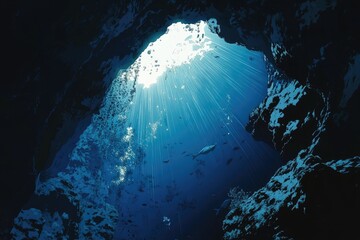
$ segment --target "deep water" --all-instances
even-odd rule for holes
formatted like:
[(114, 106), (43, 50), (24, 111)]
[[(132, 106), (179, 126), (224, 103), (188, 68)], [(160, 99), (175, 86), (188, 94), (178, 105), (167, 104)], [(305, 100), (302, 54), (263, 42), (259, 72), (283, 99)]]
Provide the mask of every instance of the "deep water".
[[(245, 47), (227, 44), (216, 36), (212, 37), (214, 50), (206, 54), (202, 59), (197, 58), (192, 62), (170, 70), (155, 84), (146, 89), (139, 84), (128, 115), (127, 126), (133, 128), (135, 141), (141, 145), (145, 153), (143, 163), (135, 169), (129, 180), (124, 183), (121, 197), (118, 204), (121, 217), (116, 230), (115, 239), (222, 239), (221, 225), (226, 209), (221, 210), (217, 216), (215, 209), (219, 208), (224, 200), (228, 198), (227, 194), (230, 189), (237, 186), (247, 191), (253, 191), (264, 185), (280, 164), (279, 154), (262, 142), (255, 141), (244, 128), (250, 113), (266, 95), (267, 76), (263, 55), (257, 52), (247, 50)], [(215, 150), (205, 155), (200, 155), (194, 159), (191, 157), (204, 147), (216, 143)]]
[[(251, 193), (264, 185), (281, 164), (279, 154), (265, 143), (256, 140), (244, 129), (250, 114), (266, 95), (268, 77), (263, 54), (241, 46), (228, 44), (215, 34), (206, 29), (210, 49), (180, 66), (170, 67), (151, 84), (133, 81), (124, 74), (131, 70), (120, 70), (117, 78), (113, 80), (104, 98), (102, 108), (92, 118), (90, 123), (82, 122), (78, 129), (84, 129), (84, 125), (88, 124), (83, 132), (79, 131), (61, 148), (49, 169), (41, 173), (37, 181), (35, 195), (16, 219), (18, 226), (27, 226), (37, 221), (45, 224), (41, 235), (46, 236), (66, 235), (71, 238), (90, 239), (112, 238), (119, 239), (222, 239), (222, 221), (228, 209), (223, 202), (227, 200), (230, 189), (237, 187)], [(197, 154), (202, 148), (214, 145), (210, 152)], [(124, 66), (119, 60), (111, 63), (120, 69)], [(14, 228), (12, 234), (21, 238), (22, 233)], [(92, 103), (84, 101), (84, 105)]]

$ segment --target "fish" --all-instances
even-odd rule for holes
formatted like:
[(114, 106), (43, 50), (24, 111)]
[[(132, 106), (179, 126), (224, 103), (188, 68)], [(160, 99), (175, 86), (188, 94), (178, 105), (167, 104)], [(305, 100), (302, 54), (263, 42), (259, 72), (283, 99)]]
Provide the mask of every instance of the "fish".
[(217, 217), (220, 213), (226, 212), (224, 211), (227, 209), (228, 209), (231, 203), (231, 200), (229, 199), (225, 199), (222, 204), (221, 204), (219, 208), (214, 209), (216, 213), (215, 213)]
[(196, 208), (196, 201), (193, 199), (182, 199), (178, 204), (178, 206), (177, 206), (179, 210), (183, 210), (194, 209)]
[(193, 159), (194, 159), (200, 155), (204, 155), (207, 154), (215, 149), (216, 145), (217, 144), (212, 144), (214, 145), (210, 145), (206, 146), (200, 150), (197, 154), (194, 154), (192, 155)]
[(234, 151), (239, 150), (240, 150), (240, 147), (238, 146), (237, 146), (233, 147), (233, 149)]
[(168, 160), (163, 160), (163, 163), (169, 163), (170, 159), (166, 159)]

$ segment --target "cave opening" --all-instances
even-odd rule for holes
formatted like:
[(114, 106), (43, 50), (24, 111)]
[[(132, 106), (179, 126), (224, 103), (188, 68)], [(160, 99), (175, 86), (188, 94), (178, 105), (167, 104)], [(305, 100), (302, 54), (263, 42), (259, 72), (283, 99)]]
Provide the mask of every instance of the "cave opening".
[[(196, 239), (205, 238), (222, 238), (221, 222), (226, 210), (220, 207), (227, 202), (229, 189), (236, 187), (252, 192), (264, 185), (280, 165), (279, 154), (266, 144), (262, 142), (255, 141), (245, 128), (249, 115), (266, 95), (267, 81), (266, 63), (262, 53), (248, 50), (246, 47), (228, 43), (217, 34), (221, 29), (214, 18), (192, 24), (175, 23), (169, 26), (165, 34), (149, 44), (131, 66), (125, 71), (120, 71), (118, 80), (134, 82), (136, 91), (130, 102), (130, 107), (123, 117), (128, 133), (143, 151), (143, 162), (137, 167), (121, 164), (117, 165), (118, 177), (116, 184), (125, 184), (123, 194), (119, 202), (123, 206), (120, 211), (124, 218), (119, 221), (115, 237), (120, 238), (131, 238), (134, 234), (139, 238), (146, 238), (150, 236), (156, 239), (183, 238), (189, 236)], [(202, 148), (216, 146), (210, 153), (197, 154)], [(123, 226), (130, 217), (132, 224), (124, 230)], [(210, 225), (218, 228), (207, 229)], [(128, 169), (132, 173), (127, 176)]]
[(56, 216), (48, 213), (49, 206), (36, 204), (37, 196), (27, 206), (38, 206), (21, 212), (18, 217), (26, 220), (30, 216), (41, 216), (49, 222), (57, 221), (59, 225), (66, 224), (76, 236), (68, 236), (72, 238), (86, 238), (143, 239), (221, 238), (223, 233), (221, 227), (230, 200), (228, 194), (231, 189), (254, 191), (264, 185), (281, 164), (279, 154), (264, 142), (256, 141), (245, 129), (249, 115), (265, 96), (267, 87), (267, 65), (262, 53), (249, 50), (243, 46), (228, 43), (217, 35), (221, 30), (215, 19), (190, 24), (176, 23), (169, 26), (165, 34), (149, 44), (131, 66), (119, 72), (108, 88), (99, 112), (93, 115), (91, 122), (80, 135), (76, 145), (64, 145), (57, 154), (51, 167), (39, 175), (36, 185), (35, 195), (56, 201), (64, 197), (77, 208), (71, 209), (60, 204)]

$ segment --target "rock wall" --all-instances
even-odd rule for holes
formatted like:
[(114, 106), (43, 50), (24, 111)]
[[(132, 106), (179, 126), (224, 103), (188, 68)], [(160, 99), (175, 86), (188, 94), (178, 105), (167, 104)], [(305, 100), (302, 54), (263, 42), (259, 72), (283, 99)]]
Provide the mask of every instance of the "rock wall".
[(273, 144), (287, 163), (271, 179), (268, 184), (246, 199), (237, 202), (237, 207), (232, 208), (223, 222), (224, 235), (225, 239), (352, 239), (357, 236), (356, 227), (359, 223), (356, 216), (360, 213), (359, 164), (360, 143), (359, 138), (359, 111), (359, 76), (357, 66), (359, 32), (355, 30), (359, 25), (359, 20), (351, 3), (331, 1), (300, 1), (295, 4), (285, 4), (273, 5), (268, 1), (263, 1), (260, 5), (266, 15), (262, 31), (271, 51), (268, 62), (269, 84), (268, 95), (256, 110), (251, 114), (247, 128), (256, 138)]

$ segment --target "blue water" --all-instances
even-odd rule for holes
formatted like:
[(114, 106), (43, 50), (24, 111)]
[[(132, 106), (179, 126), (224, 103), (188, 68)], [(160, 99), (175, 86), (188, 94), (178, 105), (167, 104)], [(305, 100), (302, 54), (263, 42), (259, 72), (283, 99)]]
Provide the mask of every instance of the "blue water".
[[(197, 58), (189, 65), (184, 65), (168, 71), (165, 76), (148, 89), (139, 84), (128, 116), (127, 126), (134, 128), (136, 142), (141, 145), (145, 153), (144, 163), (136, 169), (123, 188), (121, 198), (118, 203), (121, 216), (117, 229), (115, 239), (221, 239), (221, 216), (216, 216), (215, 211), (227, 197), (230, 188), (239, 186), (247, 191), (253, 191), (262, 186), (278, 167), (280, 163), (278, 154), (264, 143), (256, 141), (244, 129), (251, 111), (259, 104), (266, 94), (267, 76), (262, 53), (247, 50), (245, 47), (227, 44), (221, 38), (212, 39), (216, 47), (202, 59)], [(217, 144), (214, 151), (193, 159), (192, 156), (204, 147), (212, 144)], [(164, 216), (171, 221), (163, 221)]]
[[(190, 63), (170, 69), (148, 88), (140, 84), (136, 85), (135, 95), (131, 95), (133, 82), (124, 80), (120, 74), (111, 84), (104, 98), (100, 111), (92, 117), (90, 122), (84, 121), (67, 144), (63, 146), (57, 154), (51, 167), (42, 173), (38, 179), (34, 199), (27, 205), (27, 209), (35, 208), (18, 219), (23, 219), (39, 210), (46, 222), (53, 222), (52, 211), (56, 211), (59, 216), (77, 216), (69, 219), (64, 217), (57, 223), (76, 228), (66, 233), (72, 232), (80, 239), (100, 239), (104, 234), (111, 235), (115, 229), (115, 239), (221, 239), (221, 226), (225, 211), (217, 215), (215, 209), (219, 208), (231, 188), (238, 186), (246, 191), (254, 191), (263, 186), (281, 164), (279, 154), (263, 142), (255, 141), (244, 128), (251, 112), (262, 100), (266, 95), (267, 75), (262, 53), (251, 51), (241, 46), (227, 44), (214, 33), (211, 38), (213, 50), (205, 54), (203, 58), (197, 57)], [(209, 153), (193, 158), (202, 148), (216, 143), (215, 149)], [(92, 224), (96, 220), (101, 222)], [(58, 198), (60, 192), (62, 197)]]

